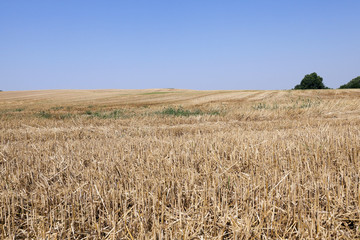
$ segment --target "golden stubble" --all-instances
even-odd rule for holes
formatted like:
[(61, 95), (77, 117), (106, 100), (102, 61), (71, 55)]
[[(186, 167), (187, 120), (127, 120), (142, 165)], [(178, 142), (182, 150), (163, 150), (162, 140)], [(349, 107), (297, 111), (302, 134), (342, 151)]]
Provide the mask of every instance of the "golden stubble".
[[(252, 239), (354, 239), (360, 236), (359, 221), (360, 193), (359, 183), (360, 157), (360, 90), (292, 91), (198, 91), (167, 89), (148, 90), (50, 91), (0, 93), (0, 238), (5, 239)], [(181, 107), (190, 111), (200, 110), (201, 114), (188, 116), (170, 116), (160, 112), (165, 108)]]

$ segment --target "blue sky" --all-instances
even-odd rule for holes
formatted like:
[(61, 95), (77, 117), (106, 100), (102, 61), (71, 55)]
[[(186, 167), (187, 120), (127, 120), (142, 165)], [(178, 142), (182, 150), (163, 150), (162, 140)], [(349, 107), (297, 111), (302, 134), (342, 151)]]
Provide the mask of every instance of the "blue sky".
[(40, 0), (0, 0), (0, 90), (73, 89), (132, 89), (155, 88), (210, 89), (290, 89), (300, 82), (305, 74), (316, 72), (324, 78), (325, 85), (336, 88), (360, 75), (360, 0), (319, 0), (315, 1), (305, 0), (273, 0), (224, 1), (216, 0), (161, 0), (127, 1), (60, 0), (56, 1)]

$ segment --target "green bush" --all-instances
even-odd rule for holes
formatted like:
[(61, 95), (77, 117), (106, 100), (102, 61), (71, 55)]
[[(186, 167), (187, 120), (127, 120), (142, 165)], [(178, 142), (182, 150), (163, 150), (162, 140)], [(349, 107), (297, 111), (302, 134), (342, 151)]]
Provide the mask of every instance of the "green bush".
[(295, 86), (294, 89), (298, 90), (299, 89), (329, 89), (323, 83), (323, 79), (314, 72), (315, 73), (308, 74), (304, 77), (300, 84)]
[(358, 88), (360, 88), (360, 76), (357, 77), (353, 79), (349, 82), (348, 83), (341, 86), (340, 85), (340, 89)]

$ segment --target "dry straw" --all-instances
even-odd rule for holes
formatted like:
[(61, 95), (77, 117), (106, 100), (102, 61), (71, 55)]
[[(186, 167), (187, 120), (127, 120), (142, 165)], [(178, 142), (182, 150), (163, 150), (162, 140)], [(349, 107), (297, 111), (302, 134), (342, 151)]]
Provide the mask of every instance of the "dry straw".
[(145, 91), (109, 91), (97, 92), (92, 99), (88, 93), (54, 92), (47, 99), (40, 95), (2, 95), (0, 101), (0, 238), (5, 239), (265, 239), (352, 239), (360, 237), (359, 221), (360, 193), (359, 181), (360, 131), (359, 104), (360, 90), (293, 91), (253, 91), (205, 92), (168, 90), (161, 94)]

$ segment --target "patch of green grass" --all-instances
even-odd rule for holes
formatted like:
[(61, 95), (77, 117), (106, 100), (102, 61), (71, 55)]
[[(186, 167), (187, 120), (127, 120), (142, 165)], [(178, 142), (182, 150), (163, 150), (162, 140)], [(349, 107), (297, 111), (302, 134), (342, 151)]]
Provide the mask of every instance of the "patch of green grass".
[(268, 109), (273, 110), (280, 108), (279, 107), (277, 103), (273, 103), (272, 105), (264, 103), (260, 102), (262, 103), (259, 103), (255, 105), (252, 106), (253, 109), (256, 110)]
[(59, 115), (59, 118), (63, 120), (66, 119), (74, 117), (73, 116), (73, 114), (69, 113), (65, 113), (67, 114), (63, 114)]
[(52, 114), (48, 112), (42, 111), (40, 111), (37, 115), (38, 117), (43, 118), (49, 119), (52, 118)]
[(264, 103), (259, 103), (253, 106), (251, 107), (256, 110), (267, 109), (270, 107), (268, 106)]
[(208, 115), (220, 115), (220, 111), (216, 110), (212, 110), (208, 112), (205, 113)]
[(103, 119), (117, 119), (121, 118), (126, 117), (125, 112), (122, 110), (114, 110), (110, 112), (102, 112), (96, 111), (98, 112), (93, 112), (89, 110), (88, 110), (84, 113), (89, 116), (98, 118)]
[(52, 107), (51, 110), (56, 111), (64, 109), (64, 107), (62, 106), (58, 106), (56, 107)]
[(176, 108), (170, 107), (168, 107), (159, 112), (156, 112), (156, 114), (172, 116), (182, 116), (189, 117), (187, 116), (205, 115), (219, 115), (220, 113), (220, 112), (215, 110), (207, 112), (204, 112), (198, 109), (192, 110), (192, 111), (184, 109), (181, 107)]
[(316, 106), (318, 106), (321, 102), (321, 100), (319, 99), (300, 98), (297, 99), (292, 101), (295, 103), (293, 104), (292, 108), (302, 108), (302, 109), (306, 108), (310, 108)]
[(84, 113), (87, 115), (91, 115), (90, 116), (94, 114), (92, 111), (88, 110)]
[(62, 120), (74, 117), (74, 115), (70, 113), (57, 114), (53, 114), (49, 112), (45, 111), (41, 111), (37, 113), (36, 112), (36, 116), (39, 118), (51, 119), (55, 119), (59, 120), (60, 119)]
[(25, 110), (25, 108), (19, 108), (15, 109), (16, 112), (20, 112)]
[(320, 101), (319, 100), (303, 99), (302, 100), (300, 107), (301, 108), (308, 108), (319, 105), (320, 103)]

